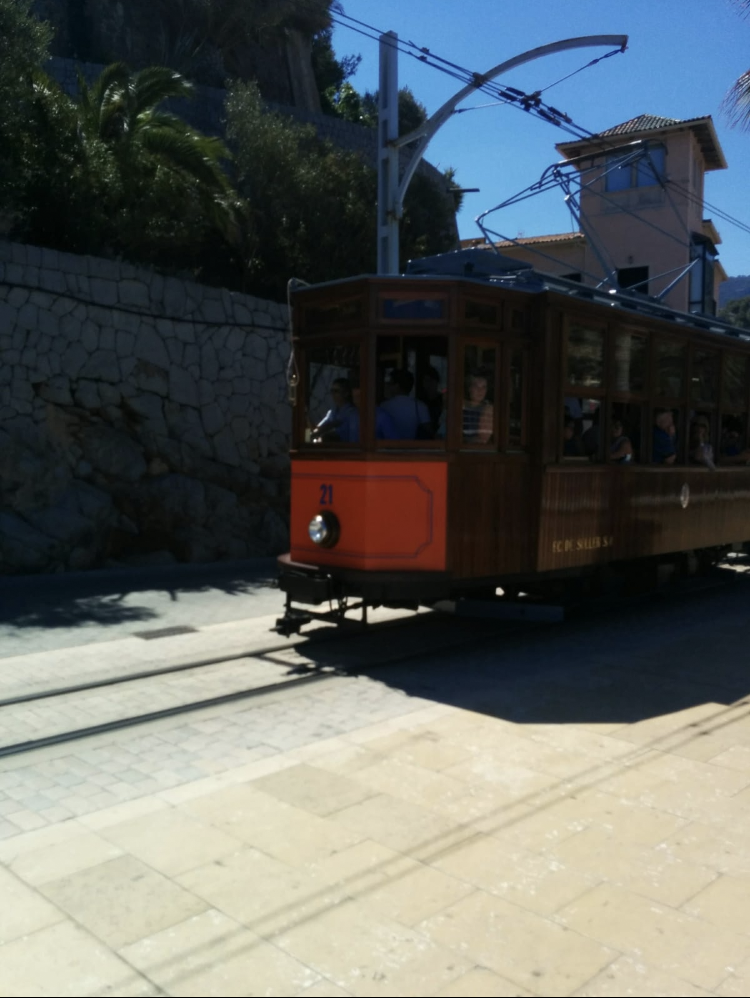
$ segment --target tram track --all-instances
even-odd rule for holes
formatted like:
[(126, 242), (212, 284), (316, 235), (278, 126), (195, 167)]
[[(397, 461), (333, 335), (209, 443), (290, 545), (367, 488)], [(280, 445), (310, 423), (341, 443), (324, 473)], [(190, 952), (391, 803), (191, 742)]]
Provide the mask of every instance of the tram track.
[[(467, 624), (452, 625), (453, 641), (445, 635), (451, 623), (429, 614), (376, 624), (372, 630), (312, 636), (307, 640), (286, 641), (239, 653), (75, 684), (23, 693), (0, 700), (0, 759), (216, 707), (292, 690), (432, 653), (467, 637)], [(431, 640), (427, 639), (420, 622), (431, 619)], [(396, 630), (409, 634), (392, 641)], [(151, 709), (141, 709), (146, 702)]]
[[(532, 622), (459, 619), (434, 612), (371, 625), (368, 629), (306, 636), (232, 654), (101, 678), (93, 681), (30, 691), (0, 700), (0, 759), (239, 702), (364, 673), (435, 654), (460, 644), (468, 651), (501, 635), (508, 638), (536, 625)], [(690, 581), (661, 594), (666, 598), (697, 597), (730, 584), (727, 577)], [(597, 615), (622, 607), (624, 601), (605, 598), (594, 602)], [(626, 600), (631, 607), (643, 598), (653, 598), (653, 593)]]

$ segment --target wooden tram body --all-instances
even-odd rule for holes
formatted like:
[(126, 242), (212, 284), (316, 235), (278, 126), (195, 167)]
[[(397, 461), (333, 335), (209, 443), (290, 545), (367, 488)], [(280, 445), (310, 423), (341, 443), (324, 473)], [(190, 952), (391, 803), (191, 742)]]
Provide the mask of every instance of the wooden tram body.
[[(502, 589), (545, 594), (574, 577), (642, 559), (671, 559), (693, 550), (708, 557), (750, 538), (750, 466), (719, 463), (723, 427), (742, 426), (742, 446), (746, 447), (750, 406), (750, 341), (711, 319), (675, 313), (646, 299), (603, 293), (526, 270), (487, 277), (417, 274), (400, 277), (365, 277), (297, 290), (293, 297), (295, 354), (300, 375), (298, 402), (293, 411), (290, 552), (280, 558), (280, 585), (287, 595), (287, 610), (279, 629), (294, 630), (322, 605), (323, 616), (336, 618), (356, 599), (363, 605), (413, 605)], [(419, 398), (425, 370), (438, 371), (444, 411), (438, 439), (383, 439), (378, 430), (377, 407), (382, 404), (389, 369), (410, 368), (416, 379), (413, 395)], [(357, 440), (315, 440), (309, 431), (329, 405), (328, 387), (343, 376), (354, 389), (359, 422)], [(492, 436), (484, 442), (466, 441), (464, 415), (467, 377), (479, 367), (487, 381)], [(653, 414), (671, 409), (677, 429), (677, 458), (671, 466), (652, 463)], [(566, 456), (562, 428), (576, 402), (583, 409), (578, 430), (598, 417), (598, 435), (588, 456)], [(708, 424), (718, 463), (715, 470), (689, 463), (688, 426), (698, 412)], [(623, 465), (606, 460), (613, 417), (623, 418), (633, 439), (636, 461)], [(322, 516), (332, 529), (322, 543), (311, 538), (310, 521)], [(468, 269), (458, 253), (445, 255), (451, 268)]]

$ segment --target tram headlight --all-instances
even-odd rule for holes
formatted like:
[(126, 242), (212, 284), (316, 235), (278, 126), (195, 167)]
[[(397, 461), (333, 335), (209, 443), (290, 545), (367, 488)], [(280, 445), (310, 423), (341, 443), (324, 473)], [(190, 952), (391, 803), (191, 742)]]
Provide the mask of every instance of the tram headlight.
[(340, 528), (338, 518), (331, 511), (326, 511), (315, 516), (310, 522), (308, 528), (308, 532), (311, 539), (314, 543), (322, 547), (329, 548), (334, 546), (338, 541), (340, 534)]

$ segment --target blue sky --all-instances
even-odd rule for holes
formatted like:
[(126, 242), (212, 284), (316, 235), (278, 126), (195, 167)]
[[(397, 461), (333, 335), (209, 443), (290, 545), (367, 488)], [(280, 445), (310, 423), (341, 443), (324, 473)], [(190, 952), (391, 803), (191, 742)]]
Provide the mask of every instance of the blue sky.
[[(394, 30), (402, 41), (429, 48), (433, 54), (479, 73), (537, 46), (582, 35), (628, 34), (628, 51), (605, 60), (544, 92), (544, 101), (568, 113), (575, 123), (595, 132), (646, 113), (681, 119), (711, 115), (729, 168), (706, 175), (705, 199), (750, 226), (750, 132), (731, 127), (721, 110), (721, 101), (734, 80), (750, 68), (750, 17), (742, 18), (729, 0), (515, 0), (343, 0), (345, 13), (384, 31)], [(473, 219), (536, 180), (545, 168), (560, 158), (554, 147), (572, 136), (507, 105), (460, 112), (441, 128), (430, 145), (426, 157), (439, 167), (454, 166), (460, 186), (480, 188), (480, 193), (466, 195), (458, 221), (461, 237), (481, 235)], [(569, 231), (574, 226), (558, 191), (494, 214), (491, 227), (510, 236)], [(528, 92), (545, 88), (607, 50), (582, 49), (538, 59), (497, 80)], [(403, 54), (399, 58), (399, 86), (409, 86), (431, 115), (460, 88), (460, 82)], [(363, 60), (352, 82), (360, 91), (378, 88), (378, 44), (345, 27), (334, 26), (333, 42), (337, 55), (361, 54)], [(729, 275), (750, 274), (750, 235), (706, 209), (705, 217), (713, 217), (721, 235), (720, 260)], [(489, 96), (478, 93), (459, 106), (467, 109), (491, 102)]]

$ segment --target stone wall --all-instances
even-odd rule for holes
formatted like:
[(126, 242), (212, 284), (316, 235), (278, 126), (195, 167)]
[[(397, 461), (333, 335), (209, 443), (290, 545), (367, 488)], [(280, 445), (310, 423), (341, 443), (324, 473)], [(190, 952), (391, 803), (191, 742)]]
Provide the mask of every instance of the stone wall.
[(0, 241), (0, 573), (79, 569), (123, 562), (238, 558), (277, 553), (287, 547), (288, 455), (291, 420), (284, 377), (289, 346), (286, 306), (166, 276), (118, 262)]

